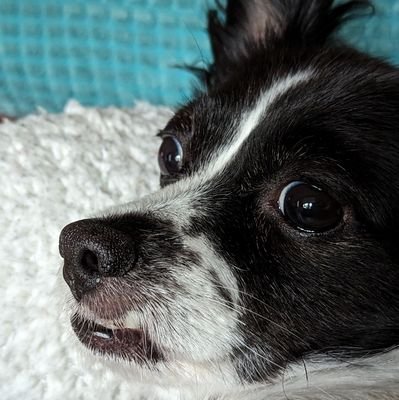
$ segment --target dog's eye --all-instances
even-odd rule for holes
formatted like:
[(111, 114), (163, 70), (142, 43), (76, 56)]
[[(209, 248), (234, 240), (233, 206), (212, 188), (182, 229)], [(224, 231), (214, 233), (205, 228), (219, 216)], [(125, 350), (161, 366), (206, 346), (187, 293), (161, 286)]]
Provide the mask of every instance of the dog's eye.
[(324, 191), (312, 185), (299, 181), (295, 181), (286, 186), (282, 191), (279, 198), (279, 207), (284, 217), (290, 221), (296, 228), (307, 231), (314, 232), (321, 232), (329, 230), (333, 228), (339, 224), (343, 216), (343, 211), (341, 205), (334, 199)]
[(175, 136), (165, 135), (159, 150), (158, 157), (158, 161), (161, 172), (164, 175), (176, 175), (181, 171), (183, 162), (183, 150), (181, 144)]

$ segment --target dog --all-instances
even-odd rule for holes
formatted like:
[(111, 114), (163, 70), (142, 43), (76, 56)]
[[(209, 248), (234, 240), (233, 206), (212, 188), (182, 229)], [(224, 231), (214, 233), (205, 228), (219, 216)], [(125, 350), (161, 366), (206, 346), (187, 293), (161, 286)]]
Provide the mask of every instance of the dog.
[(77, 337), (92, 353), (116, 366), (122, 364), (131, 372), (129, 378), (167, 387), (178, 387), (185, 399), (193, 388), (197, 399), (399, 399), (399, 148), (399, 70), (388, 63), (359, 52), (338, 41), (333, 34), (337, 27), (357, 10), (370, 5), (364, 1), (348, 1), (335, 5), (332, 0), (229, 0), (222, 18), (217, 10), (209, 12), (208, 27), (215, 62), (200, 73), (207, 87), (177, 111), (159, 135), (160, 191), (134, 202), (113, 208), (97, 217), (68, 224), (60, 234), (60, 254), (64, 260), (63, 275), (74, 298), (71, 313), (71, 325)]

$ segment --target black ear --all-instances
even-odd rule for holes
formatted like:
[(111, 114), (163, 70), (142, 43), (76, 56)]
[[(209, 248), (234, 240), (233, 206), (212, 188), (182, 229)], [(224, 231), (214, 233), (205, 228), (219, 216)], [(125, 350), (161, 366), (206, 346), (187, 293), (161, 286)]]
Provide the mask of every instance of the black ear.
[[(371, 5), (367, 0), (357, 0), (349, 1), (333, 6), (334, 0), (228, 0), (225, 10), (219, 5), (219, 11), (211, 10), (208, 15), (208, 27), (214, 59), (214, 63), (209, 70), (210, 85), (223, 80), (234, 65), (261, 47), (270, 50), (277, 47), (312, 47), (324, 45), (332, 32), (356, 9), (362, 8)], [(224, 12), (224, 23), (219, 17), (220, 11)]]

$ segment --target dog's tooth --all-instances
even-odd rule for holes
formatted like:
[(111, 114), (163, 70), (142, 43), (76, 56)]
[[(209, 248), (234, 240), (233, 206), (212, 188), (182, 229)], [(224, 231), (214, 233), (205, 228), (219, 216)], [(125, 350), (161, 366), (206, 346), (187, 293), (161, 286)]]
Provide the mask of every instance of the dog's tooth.
[(102, 332), (98, 331), (94, 331), (93, 334), (93, 335), (103, 339), (109, 340), (112, 339), (112, 335), (109, 333)]

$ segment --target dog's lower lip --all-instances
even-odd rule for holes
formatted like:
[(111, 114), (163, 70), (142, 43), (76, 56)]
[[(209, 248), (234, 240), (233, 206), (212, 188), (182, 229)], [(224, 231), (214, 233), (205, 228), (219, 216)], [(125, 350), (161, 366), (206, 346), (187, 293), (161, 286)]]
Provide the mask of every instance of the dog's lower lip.
[(75, 314), (71, 319), (72, 328), (80, 341), (93, 352), (102, 355), (106, 355), (140, 363), (155, 363), (163, 359), (162, 354), (146, 335), (143, 329), (135, 329), (125, 328), (111, 329), (103, 326), (93, 321), (87, 320)]

